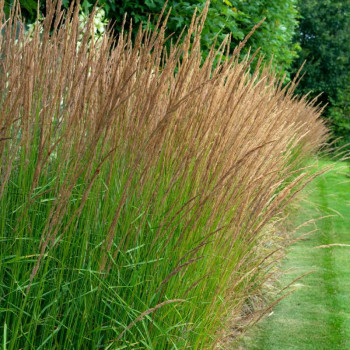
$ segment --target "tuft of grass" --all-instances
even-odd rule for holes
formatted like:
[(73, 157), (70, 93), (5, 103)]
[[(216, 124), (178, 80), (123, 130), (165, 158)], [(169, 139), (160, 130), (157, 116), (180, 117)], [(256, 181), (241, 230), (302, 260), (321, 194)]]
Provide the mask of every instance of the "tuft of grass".
[(166, 17), (157, 24), (155, 31), (140, 29), (134, 43), (126, 30), (121, 33), (116, 41), (107, 33), (95, 41), (92, 15), (83, 30), (79, 24), (78, 6), (72, 5), (67, 13), (60, 11), (60, 1), (50, 6), (42, 25), (38, 23), (28, 36), (16, 5), (6, 21), (1, 1), (0, 6), (0, 257), (0, 318), (6, 349), (201, 349), (219, 346), (242, 309), (247, 302), (258, 293), (276, 259), (276, 235), (271, 234), (275, 221), (280, 220), (284, 209), (314, 175), (304, 165), (304, 160), (324, 143), (328, 132), (319, 118), (321, 111), (303, 98), (293, 97), (296, 81), (285, 87), (269, 66), (260, 65), (251, 72), (249, 57), (238, 60), (240, 47), (228, 57), (229, 38), (202, 62), (199, 38), (207, 10), (195, 17), (182, 42), (172, 43), (167, 51), (164, 35)]

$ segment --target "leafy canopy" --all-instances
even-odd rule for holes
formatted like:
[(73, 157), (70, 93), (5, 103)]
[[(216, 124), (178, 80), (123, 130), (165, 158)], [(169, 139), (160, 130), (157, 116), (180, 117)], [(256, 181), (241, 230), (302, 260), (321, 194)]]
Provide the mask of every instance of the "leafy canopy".
[[(268, 60), (274, 56), (274, 62), (283, 72), (287, 72), (298, 52), (299, 44), (293, 42), (293, 38), (297, 24), (297, 17), (296, 0), (262, 0), (258, 1), (230, 0), (212, 0), (208, 13), (202, 36), (202, 47), (208, 51), (217, 36), (220, 43), (227, 34), (232, 34), (232, 48), (236, 46), (251, 30), (257, 23), (266, 18), (265, 22), (261, 26), (254, 34), (249, 41), (245, 53), (250, 46), (254, 52), (259, 47)], [(136, 25), (141, 22), (146, 23), (149, 16), (154, 19), (166, 3), (162, 0), (147, 0), (143, 2), (136, 0), (123, 0), (117, 3), (113, 0), (100, 0), (99, 2), (104, 8), (108, 17), (116, 22), (116, 26), (119, 30), (126, 12)], [(189, 26), (193, 14), (196, 8), (200, 11), (204, 8), (206, 1), (182, 0), (170, 0), (167, 5), (172, 9), (168, 24), (168, 34), (174, 33), (175, 37), (180, 34), (184, 26)]]
[(350, 1), (338, 0), (300, 0), (298, 5), (301, 16), (300, 25), (297, 31), (296, 39), (302, 49), (299, 57), (294, 64), (294, 72), (298, 69), (305, 59), (306, 61), (305, 69), (306, 73), (299, 86), (299, 93), (304, 94), (312, 91), (311, 97), (316, 96), (321, 93), (320, 102), (324, 104), (328, 103), (329, 105), (326, 111), (326, 116), (330, 120), (332, 128), (337, 136), (341, 136), (350, 143), (350, 63), (349, 59), (350, 55)]
[[(267, 59), (274, 58), (274, 62), (284, 73), (288, 71), (297, 55), (299, 44), (292, 41), (296, 29), (298, 13), (296, 7), (296, 0), (262, 0), (256, 1), (234, 0), (211, 0), (209, 11), (202, 35), (202, 47), (207, 53), (216, 37), (220, 43), (227, 34), (232, 34), (232, 49), (249, 33), (254, 26), (265, 17), (265, 21), (250, 39), (243, 53), (246, 53), (250, 46), (253, 51), (260, 49)], [(133, 21), (135, 32), (141, 22), (145, 25), (150, 17), (153, 24), (154, 23), (165, 4), (165, 0), (147, 0), (143, 1), (135, 0), (99, 0), (97, 5), (104, 9), (107, 19), (114, 23), (116, 31), (121, 30), (124, 14), (128, 13), (128, 19)], [(204, 8), (206, 0), (168, 0), (168, 7), (171, 11), (167, 27), (167, 34), (174, 34), (175, 39), (179, 36), (184, 26), (189, 26), (191, 19), (196, 8), (200, 11)], [(20, 0), (23, 13), (29, 21), (35, 21), (37, 0)], [(91, 10), (96, 0), (84, 0), (81, 4), (82, 9), (85, 13)], [(45, 12), (45, 1), (40, 0), (41, 11)], [(67, 8), (72, 0), (63, 0), (63, 6)], [(14, 0), (5, 0), (8, 7)]]

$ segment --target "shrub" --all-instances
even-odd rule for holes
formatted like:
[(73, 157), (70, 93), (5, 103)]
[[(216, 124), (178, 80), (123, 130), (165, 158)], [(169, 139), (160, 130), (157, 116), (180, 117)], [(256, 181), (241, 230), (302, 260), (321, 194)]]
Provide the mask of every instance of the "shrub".
[(81, 31), (78, 10), (72, 6), (66, 15), (51, 6), (42, 24), (35, 26), (31, 35), (26, 35), (23, 24), (15, 10), (6, 23), (4, 13), (0, 12), (1, 33), (0, 40), (0, 207), (1, 247), (0, 323), (6, 349), (200, 349), (214, 346), (222, 337), (221, 330), (239, 315), (243, 303), (259, 291), (275, 258), (273, 254), (274, 246), (267, 250), (264, 239), (283, 209), (312, 176), (302, 166), (303, 160), (318, 148), (325, 139), (326, 131), (319, 117), (320, 111), (302, 99), (293, 98), (294, 84), (285, 89), (268, 67), (249, 71), (249, 58), (238, 61), (239, 48), (213, 68), (213, 62), (225, 52), (228, 42), (223, 42), (219, 51), (212, 50), (202, 65), (199, 39), (206, 12), (194, 18), (183, 43), (164, 50), (166, 20), (153, 31), (140, 30), (134, 44), (123, 32), (115, 43), (107, 33), (93, 41), (92, 17)]

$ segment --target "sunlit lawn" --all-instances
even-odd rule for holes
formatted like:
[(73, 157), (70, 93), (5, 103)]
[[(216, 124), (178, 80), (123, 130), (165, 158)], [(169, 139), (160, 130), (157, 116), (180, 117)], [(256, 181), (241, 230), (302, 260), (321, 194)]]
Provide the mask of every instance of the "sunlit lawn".
[[(246, 349), (333, 349), (350, 349), (350, 246), (346, 246), (350, 241), (350, 179), (347, 175), (349, 170), (345, 163), (336, 163), (334, 169), (320, 177), (307, 190), (307, 194), (301, 206), (297, 219), (299, 223), (318, 217), (326, 217), (316, 222), (317, 230), (306, 239), (299, 242), (291, 248), (284, 265), (284, 269), (288, 270), (285, 281), (290, 281), (300, 275), (309, 271), (315, 271), (295, 283), (296, 292), (286, 298), (274, 309), (274, 313), (261, 322), (257, 332), (253, 330), (246, 342)], [(316, 248), (318, 245), (345, 244), (345, 246), (334, 245), (330, 247)], [(303, 231), (309, 231), (313, 229), (312, 225), (308, 225)], [(331, 163), (323, 161), (319, 166), (326, 166)]]

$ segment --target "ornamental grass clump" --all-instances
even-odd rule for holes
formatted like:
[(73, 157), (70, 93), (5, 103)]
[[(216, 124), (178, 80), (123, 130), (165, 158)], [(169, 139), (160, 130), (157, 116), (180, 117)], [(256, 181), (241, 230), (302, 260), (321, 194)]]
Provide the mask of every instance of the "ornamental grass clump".
[[(259, 293), (276, 259), (276, 247), (269, 232), (290, 202), (313, 176), (303, 163), (325, 140), (327, 132), (320, 118), (320, 111), (305, 99), (293, 96), (295, 81), (285, 87), (269, 67), (260, 62), (254, 71), (250, 70), (250, 57), (239, 59), (240, 46), (229, 56), (229, 38), (202, 60), (200, 37), (207, 9), (193, 19), (191, 25), (181, 40), (169, 42), (165, 37), (166, 17), (158, 22), (155, 31), (141, 28), (133, 41), (129, 30), (122, 31), (115, 41), (108, 31), (95, 41), (92, 14), (82, 31), (77, 6), (72, 5), (67, 13), (62, 12), (60, 0), (50, 6), (42, 23), (37, 23), (30, 34), (26, 32), (17, 5), (6, 20), (2, 0), (0, 6), (0, 219), (1, 236), (0, 257), (0, 325), (6, 349), (197, 349), (212, 348), (221, 341), (222, 331), (238, 315), (249, 298)], [(272, 242), (267, 250), (266, 237)]]

